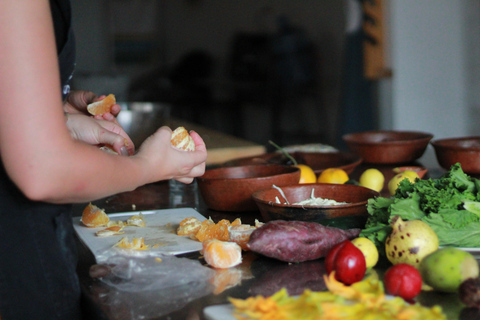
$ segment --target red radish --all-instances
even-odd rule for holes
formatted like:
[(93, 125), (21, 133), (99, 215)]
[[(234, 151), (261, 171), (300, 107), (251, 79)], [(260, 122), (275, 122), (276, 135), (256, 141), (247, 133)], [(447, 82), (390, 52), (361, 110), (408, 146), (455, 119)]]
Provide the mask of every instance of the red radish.
[(325, 267), (328, 274), (335, 270), (335, 278), (342, 283), (349, 285), (362, 280), (366, 271), (366, 264), (365, 257), (361, 251), (353, 244), (349, 240), (345, 240), (332, 248), (327, 255), (325, 261)]
[(408, 264), (404, 263), (400, 263), (393, 266), (388, 269), (384, 275), (384, 279), (385, 289), (387, 293), (392, 295), (401, 297), (406, 300), (411, 300), (417, 296), (421, 292), (422, 284), (422, 279), (419, 271), (414, 267)]

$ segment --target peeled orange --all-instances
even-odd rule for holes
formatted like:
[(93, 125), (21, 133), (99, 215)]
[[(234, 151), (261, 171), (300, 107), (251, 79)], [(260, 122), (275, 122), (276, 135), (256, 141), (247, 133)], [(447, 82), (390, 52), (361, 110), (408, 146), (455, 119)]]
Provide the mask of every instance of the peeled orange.
[(323, 171), (320, 175), (317, 182), (322, 183), (343, 184), (349, 180), (348, 174), (342, 169), (336, 168), (328, 168)]
[(202, 242), (209, 239), (215, 239), (223, 241), (228, 241), (230, 237), (229, 234), (229, 228), (232, 226), (240, 225), (242, 221), (238, 218), (231, 223), (226, 219), (221, 220), (216, 224), (210, 219), (203, 221), (198, 231), (194, 236), (198, 241)]
[(100, 227), (105, 226), (109, 222), (109, 218), (108, 216), (104, 211), (104, 210), (90, 203), (91, 204), (87, 205), (82, 214), (81, 220), (84, 225), (88, 227)]
[(317, 178), (316, 179), (316, 175), (312, 168), (306, 165), (302, 164), (298, 164), (294, 166), (300, 169), (300, 178), (299, 182), (300, 184), (307, 183), (315, 183)]
[(203, 255), (205, 260), (207, 264), (215, 268), (219, 268), (221, 269), (233, 267), (240, 264), (242, 261), (242, 252), (241, 247), (237, 244), (233, 242), (228, 242), (222, 241), (215, 239), (211, 239), (203, 242)]

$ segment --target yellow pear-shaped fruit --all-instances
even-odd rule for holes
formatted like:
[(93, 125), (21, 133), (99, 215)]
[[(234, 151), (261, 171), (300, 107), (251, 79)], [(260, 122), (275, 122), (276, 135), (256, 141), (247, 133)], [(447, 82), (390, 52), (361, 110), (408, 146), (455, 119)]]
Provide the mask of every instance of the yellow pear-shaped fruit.
[(389, 261), (393, 264), (406, 263), (418, 268), (420, 263), (424, 257), (437, 250), (439, 246), (439, 241), (437, 236), (433, 229), (426, 223), (420, 220), (403, 221), (399, 216), (392, 217), (392, 232), (387, 238), (385, 244), (386, 255)]

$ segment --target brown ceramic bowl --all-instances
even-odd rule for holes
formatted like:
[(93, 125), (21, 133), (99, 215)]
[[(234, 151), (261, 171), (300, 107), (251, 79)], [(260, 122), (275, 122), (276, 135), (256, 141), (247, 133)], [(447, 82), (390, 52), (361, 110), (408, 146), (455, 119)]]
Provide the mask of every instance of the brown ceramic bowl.
[[(318, 183), (314, 184), (302, 184), (280, 187), (290, 204), (285, 204), (284, 199), (279, 190), (273, 187), (255, 192), (252, 196), (260, 210), (262, 217), (265, 221), (278, 220), (297, 220), (311, 222), (317, 222), (325, 225), (338, 227), (343, 229), (356, 228), (363, 228), (368, 216), (367, 207), (366, 207), (368, 199), (379, 196), (379, 193), (373, 190), (359, 186), (347, 184), (327, 184)], [(339, 202), (348, 202), (346, 204), (331, 206), (326, 205), (322, 206), (304, 206), (291, 204), (307, 199), (311, 197), (312, 189), (314, 189), (314, 197), (335, 200)], [(276, 202), (276, 196), (280, 200), (281, 204)]]
[[(339, 152), (294, 152), (290, 154), (297, 162), (299, 164), (305, 164), (312, 168), (317, 176), (323, 171), (328, 168), (339, 168), (344, 170), (348, 174), (352, 173), (357, 166), (362, 162), (361, 158), (355, 154), (347, 152), (337, 151)], [(256, 164), (279, 164), (288, 165), (292, 164), (291, 160), (281, 153), (276, 152), (256, 156), (236, 159), (229, 161), (225, 164), (226, 166)]]
[(300, 170), (292, 166), (278, 165), (245, 165), (247, 166), (228, 167), (224, 167), (212, 169), (208, 169), (203, 176), (196, 178), (201, 195), (207, 207), (213, 210), (238, 212), (245, 211), (256, 211), (259, 210), (251, 196), (255, 191), (271, 187), (274, 185), (282, 187), (288, 185), (298, 184), (300, 177)]
[(365, 163), (382, 164), (393, 164), (410, 163), (421, 157), (424, 153), (433, 135), (429, 133), (410, 131), (369, 131), (347, 134), (342, 137), (350, 150), (362, 158)]
[(434, 148), (437, 160), (441, 167), (447, 170), (449, 170), (452, 165), (456, 163), (460, 163), (463, 171), (468, 174), (479, 175), (480, 173), (480, 136), (468, 136), (470, 137), (449, 138), (434, 140), (431, 143)]

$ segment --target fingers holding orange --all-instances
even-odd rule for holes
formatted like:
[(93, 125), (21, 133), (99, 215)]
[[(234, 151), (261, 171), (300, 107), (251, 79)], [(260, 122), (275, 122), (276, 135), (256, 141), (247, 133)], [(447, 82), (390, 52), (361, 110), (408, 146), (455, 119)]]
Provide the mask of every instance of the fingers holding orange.
[(101, 115), (112, 112), (111, 111), (112, 107), (116, 104), (116, 100), (114, 94), (110, 94), (101, 100), (91, 103), (87, 105), (87, 111), (91, 114), (95, 116), (96, 115)]
[(195, 143), (193, 139), (185, 128), (181, 126), (181, 127), (176, 128), (172, 133), (171, 140), (171, 144), (178, 149), (184, 150), (187, 151), (195, 151)]

